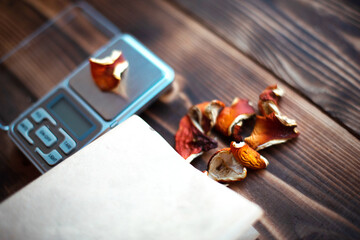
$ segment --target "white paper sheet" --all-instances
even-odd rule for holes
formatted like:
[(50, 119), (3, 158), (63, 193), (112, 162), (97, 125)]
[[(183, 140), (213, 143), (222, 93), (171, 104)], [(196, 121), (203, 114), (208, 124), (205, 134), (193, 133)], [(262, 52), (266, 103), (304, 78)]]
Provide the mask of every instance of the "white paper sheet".
[(0, 239), (168, 239), (184, 239), (188, 240), (215, 239), (238, 239), (261, 216), (262, 210), (257, 206), (226, 187), (214, 181), (184, 161), (162, 137), (148, 126), (140, 117), (133, 116), (27, 186), (0, 205)]

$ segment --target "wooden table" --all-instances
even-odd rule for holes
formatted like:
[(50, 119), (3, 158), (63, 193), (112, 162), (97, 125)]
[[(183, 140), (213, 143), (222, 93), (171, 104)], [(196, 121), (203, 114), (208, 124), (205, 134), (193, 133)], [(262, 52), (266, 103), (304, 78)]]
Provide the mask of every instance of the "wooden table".
[[(278, 83), (286, 92), (279, 106), (285, 115), (297, 120), (301, 134), (298, 139), (260, 151), (271, 162), (267, 170), (251, 171), (245, 181), (231, 184), (230, 188), (260, 205), (265, 211), (264, 217), (254, 226), (261, 234), (260, 239), (360, 239), (360, 31), (360, 5), (354, 1), (321, 0), (317, 1), (303, 0), (237, 0), (151, 0), (147, 1), (115, 0), (87, 1), (123, 31), (135, 36), (175, 69), (176, 75), (173, 89), (140, 115), (173, 146), (175, 133), (180, 119), (192, 104), (219, 98), (228, 105), (234, 97), (247, 98), (256, 103), (259, 93), (268, 85)], [(4, 55), (49, 19), (55, 16), (72, 2), (68, 0), (22, 0), (24, 1), (0, 1), (0, 57)], [(35, 168), (12, 143), (5, 132), (0, 132), (0, 201), (5, 199), (40, 175)], [(41, 97), (40, 93), (50, 90), (53, 85), (44, 83), (45, 88), (38, 92), (29, 87), (29, 83), (22, 83), (25, 91), (35, 98)], [(198, 169), (203, 170), (209, 158), (209, 153), (193, 162)], [(76, 65), (72, 59), (61, 59), (62, 66), (69, 71)], [(10, 99), (15, 96), (3, 87), (0, 93)], [(220, 147), (229, 145), (229, 140), (219, 137)], [(14, 108), (19, 107), (17, 101), (10, 101)], [(2, 101), (1, 109), (8, 109)]]

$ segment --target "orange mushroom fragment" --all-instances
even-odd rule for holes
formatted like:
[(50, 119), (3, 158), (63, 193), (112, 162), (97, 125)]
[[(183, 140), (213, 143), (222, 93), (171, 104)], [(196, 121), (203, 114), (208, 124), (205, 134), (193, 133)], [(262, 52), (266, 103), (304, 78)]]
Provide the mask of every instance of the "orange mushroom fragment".
[(243, 139), (242, 134), (241, 136), (242, 130), (242, 121), (240, 125), (240, 123), (235, 125), (233, 128), (232, 133), (232, 139), (237, 142), (241, 142)]
[(218, 100), (213, 100), (210, 102), (204, 102), (191, 107), (188, 112), (188, 114), (190, 118), (193, 123), (197, 128), (202, 130), (205, 134), (209, 134), (211, 130), (214, 126), (216, 122), (219, 112), (225, 107), (224, 103)]
[(259, 98), (258, 106), (260, 111), (262, 115), (268, 115), (273, 112), (277, 113), (275, 114), (280, 114), (280, 111), (278, 107), (278, 102), (283, 95), (284, 95), (284, 91), (275, 84), (275, 85), (268, 86), (260, 95)]
[(116, 88), (120, 83), (123, 72), (128, 68), (129, 64), (125, 59), (121, 51), (114, 50), (111, 55), (101, 59), (91, 58), (89, 59), (91, 71), (92, 76), (95, 83), (102, 91), (110, 91)]
[(218, 116), (217, 121), (215, 127), (219, 132), (226, 136), (233, 136), (237, 140), (242, 137), (238, 134), (240, 134), (242, 125), (244, 120), (248, 119), (254, 115), (255, 115), (255, 111), (253, 107), (249, 103), (248, 99), (243, 99), (235, 98), (232, 103), (230, 107), (226, 107), (222, 110)]
[(225, 149), (218, 150), (211, 158), (208, 164), (208, 176), (213, 179), (219, 182), (226, 183), (231, 182), (240, 181), (246, 178), (247, 174), (247, 169), (242, 164), (237, 161), (229, 148), (223, 148)]
[(194, 159), (202, 154), (203, 152), (217, 147), (217, 142), (207, 136), (197, 128), (193, 124), (189, 116), (185, 115), (180, 121), (178, 130), (175, 136), (175, 150), (185, 159), (190, 162)]
[(251, 169), (263, 169), (267, 167), (269, 163), (267, 159), (262, 156), (248, 145), (244, 142), (237, 143), (233, 141), (232, 143), (231, 141), (230, 148), (232, 153), (237, 161), (241, 163), (244, 166)]
[(269, 115), (263, 116), (256, 116), (256, 120), (253, 132), (252, 132), (250, 137), (245, 138), (245, 141), (249, 146), (257, 151), (273, 145), (278, 144), (285, 142), (290, 139), (298, 137), (299, 133), (296, 128), (297, 124), (295, 120), (290, 119), (285, 116), (279, 115), (274, 112)]

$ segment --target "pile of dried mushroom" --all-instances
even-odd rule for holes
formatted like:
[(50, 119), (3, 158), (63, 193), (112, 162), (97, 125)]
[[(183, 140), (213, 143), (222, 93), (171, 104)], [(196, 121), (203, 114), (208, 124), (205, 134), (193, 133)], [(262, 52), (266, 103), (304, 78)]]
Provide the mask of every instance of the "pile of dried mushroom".
[[(183, 158), (190, 162), (204, 152), (217, 147), (217, 142), (209, 136), (210, 132), (214, 128), (223, 135), (229, 137), (233, 140), (228, 148), (218, 150), (211, 158), (208, 164), (207, 175), (213, 179), (220, 182), (230, 182), (243, 180), (247, 175), (247, 168), (254, 169), (262, 169), (267, 167), (269, 162), (256, 151), (258, 151), (272, 145), (283, 143), (290, 139), (297, 137), (299, 133), (296, 129), (296, 121), (288, 118), (280, 113), (278, 103), (280, 98), (285, 92), (276, 85), (267, 87), (260, 95), (258, 105), (261, 116), (256, 114), (254, 108), (250, 105), (248, 100), (244, 99), (235, 98), (230, 107), (218, 100), (198, 104), (190, 108), (187, 114), (180, 121), (178, 130), (175, 136), (176, 150)], [(250, 136), (243, 139), (241, 135), (244, 122), (245, 120), (257, 115), (254, 128)]]

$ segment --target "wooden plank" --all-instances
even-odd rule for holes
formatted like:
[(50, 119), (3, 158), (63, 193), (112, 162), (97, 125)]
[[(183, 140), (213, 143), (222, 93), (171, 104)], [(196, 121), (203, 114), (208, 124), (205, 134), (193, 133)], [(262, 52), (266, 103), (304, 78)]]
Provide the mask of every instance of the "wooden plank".
[[(250, 172), (249, 180), (231, 185), (234, 190), (247, 196), (262, 206), (266, 212), (264, 225), (266, 230), (262, 231), (264, 238), (281, 237), (292, 239), (303, 237), (319, 236), (326, 238), (340, 235), (359, 236), (359, 227), (352, 224), (360, 221), (359, 202), (357, 195), (359, 191), (357, 176), (358, 167), (359, 141), (298, 94), (284, 85), (287, 94), (281, 103), (281, 110), (287, 115), (298, 120), (301, 134), (299, 140), (261, 151), (272, 162), (268, 170), (260, 172)], [(173, 92), (150, 107), (142, 116), (172, 144), (179, 119), (186, 113), (186, 109), (192, 104), (216, 98), (221, 99), (229, 104), (234, 96), (246, 97), (255, 102), (260, 92), (268, 85), (279, 81), (236, 50), (168, 4), (158, 1), (110, 1), (99, 3), (93, 0), (91, 3), (119, 27), (122, 31), (132, 33), (172, 66), (176, 69), (177, 77)], [(205, 166), (208, 159), (208, 155), (193, 163), (201, 168)], [(228, 144), (222, 141), (221, 146)]]
[[(57, 20), (55, 24), (58, 31), (68, 35), (66, 36), (83, 49), (89, 54), (93, 53), (101, 46), (105, 44), (108, 40), (108, 34), (104, 31), (93, 25), (91, 21), (89, 21), (89, 17), (95, 17), (82, 14), (81, 10), (75, 8), (68, 12), (69, 16), (64, 19)], [(26, 0), (26, 2), (40, 14), (44, 15), (47, 19), (52, 19), (56, 18), (58, 13), (66, 7), (70, 7), (70, 0), (65, 1), (63, 0), (53, 0), (49, 1), (41, 0)]]
[(0, 58), (9, 51), (19, 43), (26, 37), (36, 30), (41, 24), (45, 23), (46, 19), (27, 6), (26, 4), (21, 1), (0, 1), (0, 22), (3, 24), (0, 24)]
[[(359, 238), (360, 234), (359, 224), (360, 220), (358, 175), (359, 167), (360, 141), (286, 85), (282, 85), (287, 93), (281, 103), (281, 110), (290, 117), (298, 120), (301, 136), (297, 140), (263, 150), (262, 154), (270, 160), (269, 169), (256, 172), (250, 170), (248, 179), (229, 187), (259, 204), (265, 211), (264, 219), (256, 226), (264, 239), (273, 238), (297, 239), (302, 238), (318, 238), (329, 239), (340, 236), (344, 238), (350, 237)], [(258, 94), (268, 85), (280, 81), (231, 46), (177, 9), (161, 1), (137, 1), (125, 0), (120, 2), (114, 1), (90, 2), (122, 30), (133, 34), (173, 67), (176, 71), (177, 75), (173, 90), (150, 107), (142, 116), (173, 145), (173, 137), (180, 119), (192, 104), (217, 98), (229, 104), (234, 96), (242, 97), (257, 102)], [(2, 157), (0, 162), (8, 165), (14, 161), (21, 164), (22, 156), (13, 156), (19, 153), (10, 141), (1, 136), (0, 139), (7, 150), (1, 150)], [(7, 177), (0, 177), (0, 184), (3, 189), (8, 189), (20, 183), (26, 184), (29, 179), (16, 179), (22, 167), (14, 166), (14, 173)], [(209, 154), (195, 161), (194, 165), (201, 169), (205, 167), (209, 158)], [(219, 137), (221, 146), (229, 145), (227, 141)]]
[(285, 0), (270, 1), (266, 0), (240, 1), (226, 0), (222, 1), (210, 0), (171, 0), (178, 4), (207, 27), (212, 30), (235, 46), (243, 52), (260, 63), (315, 103), (334, 118), (346, 125), (350, 130), (359, 136), (360, 132), (360, 37), (360, 5), (354, 1), (320, 0), (322, 1), (300, 0), (289, 1)]
[(60, 12), (70, 5), (70, 4), (75, 1), (69, 0), (24, 0), (28, 5), (28, 7), (33, 9), (39, 15), (41, 15), (47, 19), (51, 19), (55, 17)]
[[(0, 119), (0, 123), (7, 125), (18, 116), (19, 113), (25, 110), (38, 99), (32, 93), (25, 88), (21, 81), (9, 71), (2, 65), (0, 65), (0, 100), (1, 106)], [(15, 103), (17, 104), (10, 104)]]

